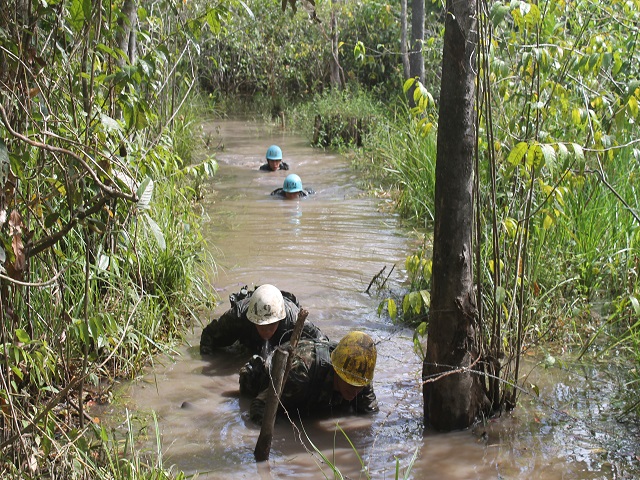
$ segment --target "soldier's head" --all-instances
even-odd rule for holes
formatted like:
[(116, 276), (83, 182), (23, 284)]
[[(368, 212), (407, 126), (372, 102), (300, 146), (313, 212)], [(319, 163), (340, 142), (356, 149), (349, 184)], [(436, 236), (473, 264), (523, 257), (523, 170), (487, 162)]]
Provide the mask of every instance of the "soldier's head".
[(283, 296), (279, 289), (272, 285), (264, 284), (257, 288), (252, 295), (249, 304), (246, 315), (249, 320), (256, 325), (257, 330), (261, 338), (268, 341), (274, 334), (278, 327), (278, 322), (286, 317), (286, 313)]
[(372, 382), (377, 358), (377, 351), (373, 339), (365, 333), (358, 331), (353, 331), (343, 337), (331, 354), (331, 360), (334, 371), (334, 389), (340, 393), (345, 400), (352, 401), (361, 390)]
[(289, 174), (285, 179), (283, 185), (283, 190), (285, 194), (285, 199), (290, 199), (299, 198), (301, 193), (303, 189), (301, 178), (296, 174)]
[(275, 171), (279, 169), (282, 159), (282, 150), (276, 145), (271, 145), (268, 149), (266, 153), (266, 157), (269, 167), (271, 171)]

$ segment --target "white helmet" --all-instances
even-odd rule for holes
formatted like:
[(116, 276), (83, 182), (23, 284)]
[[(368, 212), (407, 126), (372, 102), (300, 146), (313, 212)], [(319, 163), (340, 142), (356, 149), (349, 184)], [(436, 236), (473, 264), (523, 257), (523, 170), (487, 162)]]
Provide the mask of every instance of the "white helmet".
[(257, 288), (254, 292), (251, 297), (246, 315), (251, 322), (258, 325), (268, 325), (279, 321), (285, 318), (286, 314), (283, 296), (279, 289), (272, 285), (268, 284), (264, 284)]

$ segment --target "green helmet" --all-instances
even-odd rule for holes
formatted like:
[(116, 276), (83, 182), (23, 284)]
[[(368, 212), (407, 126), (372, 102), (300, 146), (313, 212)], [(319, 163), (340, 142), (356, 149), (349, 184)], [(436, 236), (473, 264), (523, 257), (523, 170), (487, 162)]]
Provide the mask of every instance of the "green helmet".
[(301, 178), (296, 174), (289, 174), (285, 179), (283, 185), (283, 191), (289, 193), (293, 193), (300, 192), (303, 190)]
[(266, 159), (269, 160), (282, 160), (282, 150), (276, 145), (271, 145), (268, 149), (266, 153)]

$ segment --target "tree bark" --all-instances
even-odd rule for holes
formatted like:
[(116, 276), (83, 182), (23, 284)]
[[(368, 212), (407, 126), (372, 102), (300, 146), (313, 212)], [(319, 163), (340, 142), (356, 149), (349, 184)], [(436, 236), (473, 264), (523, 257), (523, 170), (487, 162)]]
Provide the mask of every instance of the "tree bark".
[(473, 372), (479, 362), (480, 353), (476, 303), (472, 279), (472, 248), (474, 151), (476, 142), (475, 119), (475, 104), (476, 0), (465, 1), (447, 0), (446, 11), (436, 165), (435, 216), (431, 304), (426, 357), (423, 366), (424, 422), (438, 430), (446, 431), (465, 428), (473, 424), (480, 413), (488, 412), (488, 401), (481, 375)]
[[(422, 83), (424, 83), (424, 61), (422, 51), (424, 36), (425, 10), (425, 0), (412, 0), (411, 15), (411, 24), (412, 28), (411, 43), (411, 49), (409, 55), (409, 60), (410, 78), (415, 78)], [(410, 108), (416, 107), (413, 97), (415, 86), (407, 91)]]
[(408, 0), (401, 0), (401, 49), (400, 47), (404, 78), (406, 80), (411, 78), (410, 73), (410, 68), (408, 50), (407, 40), (408, 30), (408, 25), (407, 21), (408, 17), (408, 13), (407, 4)]
[[(137, 16), (137, 0), (125, 0), (121, 12), (121, 16), (118, 21), (118, 25), (119, 29), (116, 38), (118, 46), (127, 56), (130, 64), (135, 63), (137, 54), (136, 30)], [(124, 59), (119, 58), (118, 62), (120, 67), (124, 66)]]
[(343, 85), (341, 67), (339, 61), (339, 34), (336, 9), (332, 9), (330, 18), (331, 38), (331, 47), (330, 70), (330, 83), (332, 88), (342, 89)]

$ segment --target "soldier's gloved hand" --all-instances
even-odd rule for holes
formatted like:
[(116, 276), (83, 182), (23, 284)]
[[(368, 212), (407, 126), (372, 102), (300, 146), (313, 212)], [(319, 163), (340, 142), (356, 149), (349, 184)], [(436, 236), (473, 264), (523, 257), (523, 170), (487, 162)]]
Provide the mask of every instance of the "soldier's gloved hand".
[(254, 397), (267, 386), (268, 379), (265, 366), (264, 361), (260, 356), (254, 355), (241, 369), (239, 373), (240, 394), (251, 397)]

